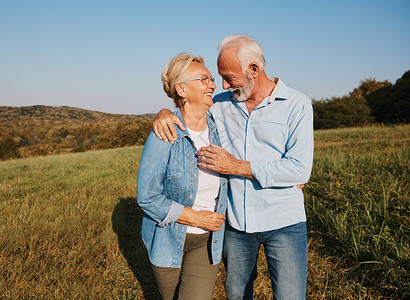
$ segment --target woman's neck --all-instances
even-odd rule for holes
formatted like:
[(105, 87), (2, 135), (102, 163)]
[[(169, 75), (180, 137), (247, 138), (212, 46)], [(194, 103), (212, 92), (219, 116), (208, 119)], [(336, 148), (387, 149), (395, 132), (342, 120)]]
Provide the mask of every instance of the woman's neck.
[(207, 111), (208, 110), (204, 111), (200, 109), (193, 109), (195, 108), (189, 106), (189, 103), (183, 106), (185, 107), (181, 107), (181, 114), (187, 127), (195, 131), (202, 131), (206, 128), (207, 122)]

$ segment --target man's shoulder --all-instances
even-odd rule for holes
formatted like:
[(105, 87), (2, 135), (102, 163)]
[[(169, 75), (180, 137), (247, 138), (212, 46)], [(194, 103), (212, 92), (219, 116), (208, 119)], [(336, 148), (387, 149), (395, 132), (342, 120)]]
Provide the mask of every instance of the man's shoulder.
[(312, 102), (310, 98), (308, 96), (301, 92), (295, 89), (288, 87), (287, 88), (288, 99), (296, 102), (301, 104), (310, 103)]
[(308, 96), (301, 92), (295, 89), (288, 87), (286, 87), (286, 89), (287, 97), (285, 102), (289, 108), (291, 108), (293, 112), (308, 109), (308, 110), (312, 108), (312, 102), (310, 98)]
[(232, 92), (228, 91), (215, 95), (213, 98), (213, 102), (216, 103), (231, 102), (232, 100)]
[(209, 111), (215, 118), (219, 118), (223, 112), (227, 109), (233, 104), (232, 99), (232, 92), (227, 91), (219, 94), (213, 97), (213, 106), (210, 107)]

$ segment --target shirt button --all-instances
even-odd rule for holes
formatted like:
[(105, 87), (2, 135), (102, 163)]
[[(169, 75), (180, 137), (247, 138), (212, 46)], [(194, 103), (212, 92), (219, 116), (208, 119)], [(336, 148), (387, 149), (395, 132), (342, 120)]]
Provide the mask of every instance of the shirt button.
[(227, 183), (223, 183), (223, 186), (227, 185), (225, 184)]
[(220, 204), (220, 207), (223, 207), (223, 204)]
[(217, 240), (215, 240), (214, 243), (217, 243)]

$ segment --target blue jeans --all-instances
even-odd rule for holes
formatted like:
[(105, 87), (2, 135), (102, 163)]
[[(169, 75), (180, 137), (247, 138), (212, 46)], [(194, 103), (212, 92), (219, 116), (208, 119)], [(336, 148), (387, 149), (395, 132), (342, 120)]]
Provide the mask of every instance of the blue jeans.
[(264, 232), (252, 233), (248, 233), (236, 230), (227, 224), (225, 234), (225, 240), (223, 250), (223, 257), (226, 270), (226, 278), (225, 287), (228, 300), (253, 299), (253, 283), (256, 277), (257, 271), (257, 264), (258, 251), (261, 244), (263, 245), (271, 278), (274, 299), (278, 300), (287, 299), (297, 300), (306, 298), (307, 267), (308, 263), (307, 254), (306, 222), (303, 222), (283, 228)]

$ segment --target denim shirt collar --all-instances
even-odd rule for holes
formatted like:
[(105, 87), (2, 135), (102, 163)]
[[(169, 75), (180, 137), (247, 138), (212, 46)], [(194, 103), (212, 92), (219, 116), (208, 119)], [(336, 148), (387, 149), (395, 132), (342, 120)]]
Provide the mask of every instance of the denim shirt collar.
[[(211, 115), (208, 110), (207, 115), (207, 124), (210, 132), (213, 133), (215, 130), (216, 132), (216, 126), (214, 121)], [(177, 140), (175, 141), (179, 141), (183, 138), (186, 137), (190, 137), (188, 130), (183, 131), (177, 126), (175, 126), (177, 131)], [(181, 121), (183, 124), (186, 129), (187, 127), (182, 116), (180, 108), (177, 108), (177, 109), (174, 113)]]

